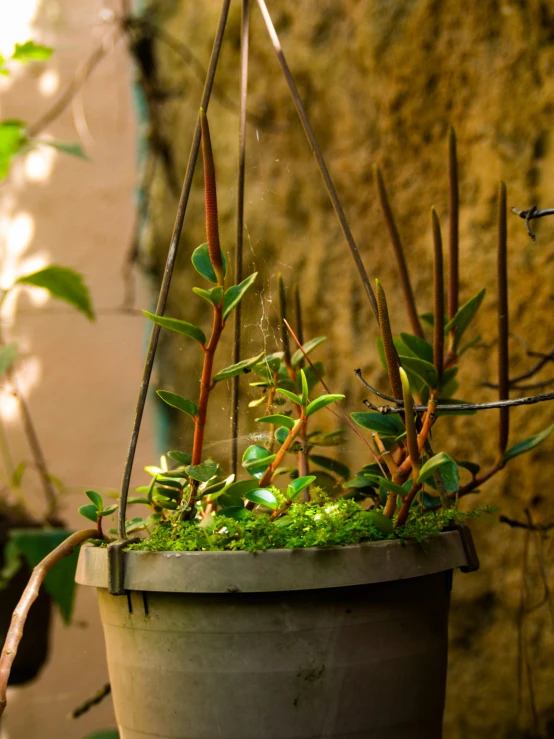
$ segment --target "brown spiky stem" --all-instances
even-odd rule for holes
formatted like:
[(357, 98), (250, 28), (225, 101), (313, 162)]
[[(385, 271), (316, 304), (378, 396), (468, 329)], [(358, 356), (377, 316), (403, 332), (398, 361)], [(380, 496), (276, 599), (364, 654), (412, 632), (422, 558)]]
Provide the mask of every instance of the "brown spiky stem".
[(40, 562), (34, 569), (26, 587), (13, 614), (0, 659), (0, 718), (4, 712), (7, 702), (7, 687), (12, 665), (16, 656), (29, 610), (39, 594), (39, 590), (47, 574), (57, 562), (71, 554), (77, 546), (91, 538), (96, 538), (98, 534), (96, 529), (89, 529), (76, 532), (66, 539)]
[[(504, 183), (500, 181), (498, 191), (498, 228), (497, 261), (498, 309), (498, 375), (499, 397), (500, 402), (509, 398), (509, 353), (508, 346), (509, 326), (508, 303), (507, 264), (507, 222), (506, 187)], [(504, 454), (507, 448), (509, 433), (509, 408), (501, 408), (499, 412), (499, 433), (498, 450), (500, 459)]]
[(219, 239), (218, 216), (216, 182), (215, 169), (208, 120), (206, 115), (201, 108), (200, 116), (202, 132), (202, 145), (204, 169), (204, 181), (206, 224), (207, 239), (210, 259), (216, 275), (218, 285), (224, 285), (224, 270)]
[(449, 256), (448, 289), (448, 319), (450, 320), (457, 314), (459, 298), (459, 188), (458, 173), (457, 146), (455, 130), (451, 126), (449, 136)]
[(376, 280), (376, 296), (378, 309), (379, 325), (381, 334), (389, 378), (394, 398), (402, 398), (402, 385), (399, 372), (400, 365), (397, 352), (394, 345), (390, 322), (386, 297), (385, 293), (379, 280)]
[(377, 184), (379, 197), (381, 206), (390, 238), (391, 243), (397, 264), (406, 308), (413, 333), (421, 338), (424, 338), (424, 332), (418, 314), (402, 244), (390, 203), (380, 168), (375, 166), (374, 171)]
[(444, 362), (444, 290), (443, 263), (442, 240), (440, 225), (436, 211), (433, 207), (431, 212), (434, 252), (434, 323), (433, 356), (434, 364), (438, 374), (439, 384), (442, 379)]
[(281, 273), (278, 273), (278, 283), (279, 309), (281, 338), (284, 354), (284, 361), (287, 369), (291, 369), (291, 354), (288, 335), (285, 325), (285, 321), (287, 320), (287, 304), (285, 286), (283, 277)]

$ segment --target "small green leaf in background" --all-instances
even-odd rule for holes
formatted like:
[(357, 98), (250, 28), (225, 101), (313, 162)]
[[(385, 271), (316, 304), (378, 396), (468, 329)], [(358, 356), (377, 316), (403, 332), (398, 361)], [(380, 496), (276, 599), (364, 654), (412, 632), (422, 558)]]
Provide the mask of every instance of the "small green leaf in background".
[(186, 466), (192, 463), (192, 456), (190, 453), (178, 451), (169, 451), (167, 454), (168, 457), (174, 461), (182, 465)]
[(250, 512), (242, 505), (235, 505), (233, 506), (227, 506), (223, 507), (220, 511), (218, 511), (217, 515), (223, 516), (237, 520), (241, 520), (250, 518), (251, 516)]
[[(77, 547), (72, 554), (56, 563), (47, 575), (44, 582), (44, 586), (60, 610), (64, 623), (69, 624), (72, 614), (76, 584), (74, 579), (77, 564), (79, 547)], [(31, 569), (38, 565), (46, 556), (70, 536), (73, 532), (64, 530), (14, 529), (10, 533), (10, 537), (25, 558)]]
[(440, 452), (425, 462), (420, 471), (418, 479), (418, 483), (422, 483), (433, 475), (435, 471), (439, 470), (445, 487), (446, 491), (450, 493), (456, 492), (459, 488), (459, 473), (458, 466), (455, 461), (449, 455), (444, 452)]
[(505, 452), (502, 460), (504, 464), (513, 458), (519, 455), (527, 452), (538, 446), (540, 444), (547, 439), (554, 429), (554, 423), (544, 430), (535, 435), (517, 443)]
[(3, 566), (0, 572), (0, 592), (6, 588), (11, 580), (17, 573), (23, 564), (22, 555), (15, 542), (9, 539), (4, 546), (3, 551)]
[(371, 475), (367, 474), (369, 475), (365, 475), (366, 479), (370, 482), (374, 482), (386, 490), (395, 493), (401, 497), (403, 497), (407, 495), (409, 491), (405, 488), (389, 480), (378, 475)]
[(14, 60), (26, 63), (33, 61), (46, 61), (52, 56), (53, 48), (38, 44), (31, 40), (30, 40), (21, 44), (17, 43), (15, 44), (15, 48), (11, 58)]
[(13, 157), (22, 151), (28, 142), (25, 132), (25, 123), (18, 120), (5, 120), (0, 122), (0, 180), (3, 180), (8, 175)]
[(432, 364), (433, 361), (433, 348), (430, 343), (420, 337), (405, 333), (400, 333), (400, 337), (405, 346), (417, 357)]
[(306, 406), (308, 404), (309, 396), (309, 391), (307, 379), (305, 373), (303, 369), (300, 370), (301, 386), (301, 394), (302, 406)]
[(400, 419), (395, 415), (384, 415), (377, 412), (352, 412), (351, 417), (355, 423), (361, 427), (377, 433), (383, 438), (396, 438), (405, 431), (404, 427)]
[(226, 321), (229, 316), (240, 302), (246, 293), (252, 286), (258, 274), (257, 272), (252, 274), (239, 284), (231, 287), (225, 292), (223, 311), (223, 320)]
[(11, 485), (16, 488), (19, 488), (21, 485), (23, 476), (25, 472), (28, 467), (28, 462), (23, 461), (19, 463), (13, 472), (11, 481)]
[(424, 360), (414, 357), (399, 356), (401, 365), (406, 371), (416, 376), (431, 388), (436, 388), (438, 383), (438, 374), (436, 369), (433, 364)]
[(293, 429), (295, 425), (295, 421), (291, 417), (280, 414), (271, 415), (255, 419), (258, 423), (260, 422), (273, 424), (277, 425), (284, 426), (289, 429)]
[(289, 390), (282, 388), (277, 388), (277, 392), (283, 395), (292, 402), (298, 405), (302, 406), (302, 399), (296, 394)]
[(73, 142), (66, 142), (54, 140), (42, 139), (31, 139), (29, 143), (50, 147), (64, 154), (88, 161), (89, 159), (79, 143)]
[(94, 491), (87, 490), (85, 494), (93, 504), (97, 510), (101, 510), (103, 507), (103, 499), (101, 495)]
[(100, 730), (88, 735), (83, 739), (120, 739), (120, 735), (117, 729), (107, 729), (105, 730)]
[(485, 287), (474, 296), (461, 307), (459, 309), (454, 317), (445, 325), (445, 332), (449, 332), (455, 329), (454, 345), (456, 348), (463, 334), (475, 316), (484, 298), (486, 291)]
[(248, 492), (244, 495), (245, 499), (256, 504), (265, 506), (275, 510), (278, 506), (278, 500), (272, 491), (268, 489), (259, 489), (259, 488)]
[(393, 531), (393, 524), (391, 520), (386, 516), (382, 513), (378, 511), (364, 511), (362, 515), (372, 523), (377, 530), (384, 534), (391, 534)]
[(83, 516), (96, 524), (98, 515), (97, 517), (98, 508), (93, 504), (88, 504), (81, 506), (78, 510), (79, 514)]
[(117, 510), (118, 506), (117, 504), (113, 504), (104, 509), (98, 511), (98, 516), (103, 517), (108, 516), (112, 514)]
[(221, 286), (217, 286), (208, 290), (200, 288), (194, 286), (192, 289), (194, 293), (208, 302), (213, 305), (219, 306), (223, 297), (224, 288)]
[[(302, 348), (303, 348), (305, 354), (309, 354), (316, 348), (328, 339), (324, 336), (319, 336), (321, 337), (316, 337), (305, 343)], [(296, 369), (305, 357), (303, 353), (299, 348), (292, 356), (291, 361), (291, 366)]]
[(202, 462), (198, 465), (188, 465), (185, 470), (187, 475), (193, 479), (200, 482), (206, 482), (212, 478), (217, 473), (218, 465), (214, 460), (209, 459)]
[(259, 363), (265, 352), (261, 352), (260, 354), (230, 366), (222, 370), (212, 378), (212, 382), (218, 382), (229, 379), (235, 376), (249, 371), (255, 365)]
[(276, 455), (272, 454), (265, 448), (259, 445), (251, 445), (244, 452), (242, 460), (242, 465), (247, 472), (253, 477), (260, 479), (271, 463), (275, 458)]
[(0, 377), (5, 374), (19, 357), (19, 352), (18, 345), (14, 342), (3, 345), (0, 349)]
[(164, 390), (159, 390), (155, 392), (166, 404), (183, 412), (193, 418), (198, 414), (198, 406), (192, 401), (176, 393)]
[(325, 456), (309, 454), (309, 459), (315, 464), (336, 474), (345, 479), (350, 477), (350, 472), (347, 466), (337, 460)]
[(242, 499), (245, 493), (251, 491), (257, 487), (257, 480), (244, 480), (233, 483), (226, 488), (225, 494), (236, 500)]
[[(207, 243), (203, 243), (195, 249), (191, 258), (192, 264), (198, 273), (207, 280), (217, 285), (217, 278), (212, 264), (210, 258), (208, 245)], [(222, 249), (221, 251), (224, 273), (226, 276), (227, 268), (227, 260)]]
[(481, 469), (480, 465), (472, 462), (466, 461), (457, 461), (456, 462), (458, 466), (463, 468), (470, 472), (472, 476), (476, 476)]
[(185, 321), (168, 317), (155, 315), (143, 309), (142, 313), (154, 323), (159, 325), (162, 327), (194, 339), (202, 345), (206, 344), (206, 337), (203, 331), (198, 327)]
[(345, 396), (341, 394), (331, 394), (327, 395), (323, 395), (319, 397), (314, 400), (307, 406), (306, 411), (306, 416), (310, 416), (321, 409), (344, 398)]
[(80, 274), (69, 268), (52, 265), (34, 273), (17, 278), (16, 284), (24, 284), (46, 289), (53, 298), (66, 302), (84, 314), (89, 320), (94, 321), (94, 316), (89, 291)]
[[(310, 393), (320, 380), (325, 375), (323, 363), (318, 361), (312, 363), (313, 367), (309, 365), (303, 369), (308, 385), (309, 391)], [(296, 387), (297, 392), (301, 392), (301, 379), (297, 374)]]
[(275, 432), (275, 437), (279, 444), (283, 444), (286, 440), (290, 432), (286, 427), (282, 427), (277, 428)]
[(288, 485), (287, 490), (287, 496), (290, 500), (294, 500), (299, 494), (313, 483), (317, 479), (316, 475), (305, 476), (296, 478)]

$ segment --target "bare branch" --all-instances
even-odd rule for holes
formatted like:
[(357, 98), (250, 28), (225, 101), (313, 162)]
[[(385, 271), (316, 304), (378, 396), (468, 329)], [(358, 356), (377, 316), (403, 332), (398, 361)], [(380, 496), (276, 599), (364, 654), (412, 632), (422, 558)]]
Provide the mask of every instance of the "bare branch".
[(529, 235), (534, 241), (536, 237), (531, 229), (530, 222), (531, 220), (547, 216), (554, 215), (554, 208), (548, 209), (538, 210), (536, 204), (527, 210), (520, 210), (514, 207), (510, 210), (521, 218), (525, 220), (526, 226)]

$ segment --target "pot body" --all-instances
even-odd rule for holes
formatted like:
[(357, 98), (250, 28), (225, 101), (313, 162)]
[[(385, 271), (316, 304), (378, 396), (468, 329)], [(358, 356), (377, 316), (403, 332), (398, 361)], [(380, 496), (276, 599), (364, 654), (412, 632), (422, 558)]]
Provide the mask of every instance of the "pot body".
[[(367, 567), (366, 583), (349, 584), (351, 571), (344, 572), (342, 587), (332, 575), (328, 587), (267, 591), (267, 581), (256, 593), (248, 576), (240, 586), (227, 586), (231, 592), (189, 592), (169, 592), (130, 590), (127, 597), (112, 596), (104, 586), (98, 589), (116, 717), (122, 739), (437, 739), (441, 738), (447, 663), (447, 628), (452, 567), (466, 564), (462, 550), (454, 557), (447, 557), (419, 576), (385, 581)], [(302, 568), (298, 580), (303, 586), (306, 576), (321, 584), (317, 571), (357, 552), (305, 557), (300, 549), (290, 559), (275, 557), (281, 568)], [(77, 581), (95, 583), (86, 557), (98, 560), (107, 552), (83, 550)], [(242, 557), (244, 568), (264, 569), (273, 552)], [(136, 577), (151, 558), (130, 557), (141, 552), (126, 554)], [(378, 550), (391, 562), (405, 554), (402, 547)], [(202, 560), (182, 554), (180, 567), (188, 571)], [(363, 551), (371, 562), (371, 548)], [(218, 558), (211, 558), (216, 571)]]

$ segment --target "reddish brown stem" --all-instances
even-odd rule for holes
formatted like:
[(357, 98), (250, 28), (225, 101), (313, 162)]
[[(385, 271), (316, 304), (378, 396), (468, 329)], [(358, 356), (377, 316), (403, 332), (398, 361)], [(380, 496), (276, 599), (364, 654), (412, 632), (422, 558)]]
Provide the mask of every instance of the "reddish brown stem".
[(448, 294), (448, 315), (449, 321), (454, 317), (458, 309), (459, 281), (459, 196), (458, 167), (455, 130), (451, 127), (449, 138), (449, 251)]
[(401, 508), (397, 517), (394, 528), (396, 529), (404, 525), (408, 518), (410, 509), (413, 502), (422, 485), (414, 481), (411, 489), (407, 496), (403, 499)]
[(205, 208), (207, 237), (210, 260), (216, 274), (218, 286), (224, 284), (224, 269), (219, 238), (217, 196), (215, 170), (208, 120), (203, 110), (201, 110), (200, 117), (202, 133), (202, 143), (204, 171)]
[(303, 408), (301, 418), (297, 421), (295, 426), (289, 433), (285, 441), (282, 445), (277, 453), (275, 458), (269, 466), (260, 480), (259, 487), (262, 488), (271, 483), (274, 472), (280, 464), (291, 445), (296, 438), (301, 432), (306, 423), (306, 418), (304, 409)]
[(438, 374), (439, 384), (442, 379), (444, 362), (444, 290), (442, 240), (439, 220), (436, 211), (432, 207), (431, 215), (433, 236), (434, 254), (434, 327), (433, 356), (434, 364)]
[(73, 552), (75, 548), (88, 539), (97, 538), (97, 529), (89, 529), (74, 533), (57, 547), (35, 567), (27, 585), (13, 614), (0, 659), (0, 716), (2, 716), (7, 703), (7, 686), (12, 665), (17, 653), (18, 647), (21, 640), (26, 619), (32, 604), (36, 599), (41, 585), (48, 573), (56, 563)]

